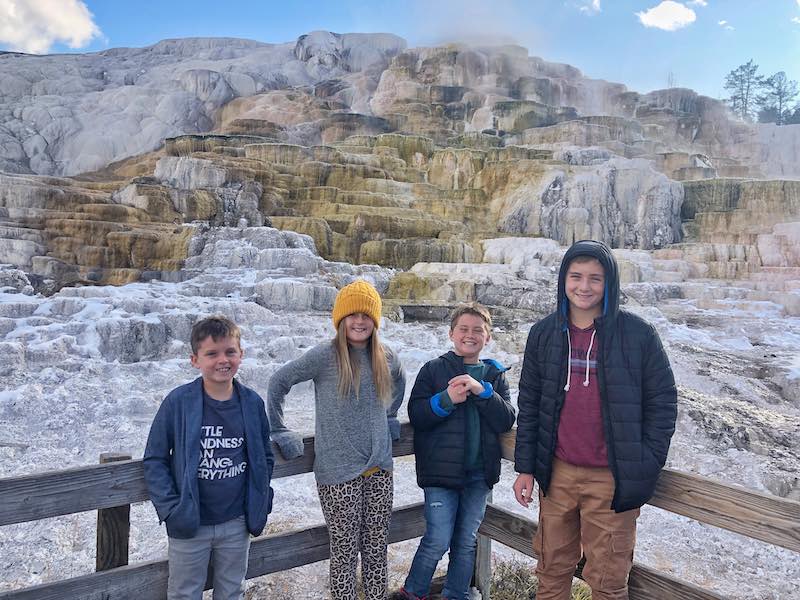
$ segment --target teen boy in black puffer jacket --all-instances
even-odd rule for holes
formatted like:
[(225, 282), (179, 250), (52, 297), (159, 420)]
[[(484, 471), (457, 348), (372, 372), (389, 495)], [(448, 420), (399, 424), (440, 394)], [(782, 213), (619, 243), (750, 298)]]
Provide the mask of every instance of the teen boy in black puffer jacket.
[(531, 327), (525, 351), (518, 400), (519, 413), (514, 466), (519, 475), (513, 487), (517, 500), (526, 508), (531, 500), (534, 480), (539, 484), (540, 520), (533, 546), (539, 556), (537, 600), (563, 600), (569, 598), (572, 576), (583, 551), (587, 561), (582, 574), (592, 589), (593, 600), (628, 600), (627, 577), (632, 564), (638, 509), (651, 498), (661, 469), (665, 463), (677, 415), (677, 394), (671, 367), (656, 330), (640, 317), (619, 309), (619, 283), (617, 263), (607, 245), (592, 240), (575, 243), (564, 255), (559, 275), (557, 311)]

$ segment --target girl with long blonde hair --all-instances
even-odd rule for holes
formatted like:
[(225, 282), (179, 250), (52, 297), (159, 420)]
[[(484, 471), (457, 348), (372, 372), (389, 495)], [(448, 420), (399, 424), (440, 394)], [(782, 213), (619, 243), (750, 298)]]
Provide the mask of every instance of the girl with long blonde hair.
[(381, 342), (378, 335), (382, 304), (377, 290), (366, 281), (358, 280), (342, 288), (336, 297), (332, 315), (336, 334), (333, 340), (317, 345), (299, 358), (281, 367), (270, 379), (268, 394), (268, 410), (273, 439), (287, 460), (303, 455), (303, 440), (298, 434), (286, 428), (283, 418), (284, 400), (291, 387), (302, 381), (313, 380), (315, 389), (315, 449), (314, 471), (320, 501), (330, 536), (330, 589), (333, 600), (352, 600), (356, 598), (356, 568), (360, 549), (363, 587), (366, 600), (384, 600), (386, 596), (388, 527), (393, 502), (392, 439), (398, 439), (400, 430), (396, 415), (404, 396), (405, 374), (396, 354)]

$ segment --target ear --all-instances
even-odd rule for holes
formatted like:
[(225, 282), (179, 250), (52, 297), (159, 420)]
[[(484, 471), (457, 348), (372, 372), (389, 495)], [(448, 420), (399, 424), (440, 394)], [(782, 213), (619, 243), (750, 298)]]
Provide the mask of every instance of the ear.
[(192, 353), (190, 356), (190, 360), (191, 364), (194, 368), (200, 368), (198, 364), (198, 358), (196, 354)]
[(454, 329), (451, 328), (449, 331), (449, 338), (452, 342), (453, 341)]

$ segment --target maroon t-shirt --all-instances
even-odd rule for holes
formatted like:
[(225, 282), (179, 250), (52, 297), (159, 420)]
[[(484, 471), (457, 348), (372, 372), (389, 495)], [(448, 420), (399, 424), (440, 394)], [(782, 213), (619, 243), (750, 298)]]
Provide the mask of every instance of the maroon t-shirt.
[[(580, 329), (570, 323), (569, 330), (571, 345), (571, 365), (570, 388), (566, 393), (564, 405), (561, 410), (555, 456), (564, 461), (577, 466), (594, 467), (608, 467), (608, 461), (601, 410), (601, 402), (596, 361), (598, 341), (596, 335), (588, 358), (587, 353), (594, 328)], [(589, 369), (589, 385), (583, 386), (586, 376), (587, 358)]]

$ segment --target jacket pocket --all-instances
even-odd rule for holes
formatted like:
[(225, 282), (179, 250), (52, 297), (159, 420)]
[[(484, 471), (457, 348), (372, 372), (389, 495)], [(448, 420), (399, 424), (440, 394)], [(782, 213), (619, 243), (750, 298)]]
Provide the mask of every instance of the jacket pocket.
[(435, 435), (429, 435), (428, 439), (423, 450), (423, 460), (417, 464), (417, 468), (421, 470), (423, 473), (427, 473), (430, 466), (436, 462), (436, 454), (439, 444), (438, 445), (439, 438)]
[(173, 538), (184, 539), (192, 537), (195, 535), (199, 527), (199, 516), (198, 509), (188, 494), (184, 493), (179, 503), (171, 513), (165, 522), (168, 535)]
[[(642, 449), (641, 476), (641, 480), (649, 482), (654, 486), (663, 468), (661, 461), (660, 461), (648, 447), (643, 444)], [(652, 486), (650, 490), (652, 493)]]

